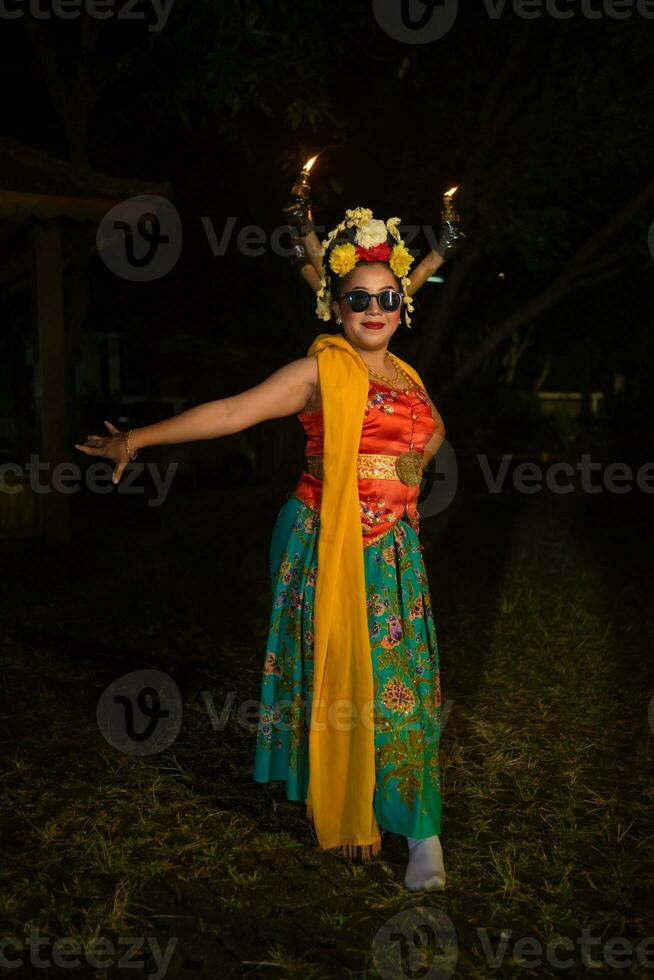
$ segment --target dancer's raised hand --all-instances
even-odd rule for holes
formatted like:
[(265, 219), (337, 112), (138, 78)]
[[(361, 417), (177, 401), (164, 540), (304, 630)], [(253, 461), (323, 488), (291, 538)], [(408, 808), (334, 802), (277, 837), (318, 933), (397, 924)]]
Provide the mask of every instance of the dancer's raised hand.
[(75, 444), (75, 448), (89, 455), (109, 458), (116, 463), (112, 479), (112, 483), (118, 483), (129, 460), (125, 436), (125, 432), (118, 430), (112, 423), (105, 421), (105, 425), (110, 432), (109, 436), (88, 435), (84, 444)]
[(466, 237), (461, 228), (461, 224), (460, 219), (447, 219), (443, 221), (439, 242), (436, 251), (445, 261), (454, 255), (458, 248), (462, 239)]

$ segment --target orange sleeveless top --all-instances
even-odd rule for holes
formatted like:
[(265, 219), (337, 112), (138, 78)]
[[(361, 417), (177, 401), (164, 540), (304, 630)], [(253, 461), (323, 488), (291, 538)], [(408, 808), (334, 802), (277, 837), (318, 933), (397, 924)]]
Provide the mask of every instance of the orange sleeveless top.
[[(425, 390), (419, 387), (406, 391), (395, 388), (371, 377), (369, 387), (358, 452), (398, 456), (409, 449), (422, 453), (436, 429), (436, 423), (432, 415), (430, 402)], [(399, 479), (359, 478), (358, 482), (363, 546), (368, 546), (378, 540), (406, 513), (415, 531), (419, 533), (419, 515), (417, 507), (420, 485), (411, 487), (405, 484)], [(306, 411), (297, 414), (307, 436), (305, 456), (323, 453), (323, 428), (322, 409)], [(304, 470), (292, 494), (318, 513), (320, 509), (322, 480)]]

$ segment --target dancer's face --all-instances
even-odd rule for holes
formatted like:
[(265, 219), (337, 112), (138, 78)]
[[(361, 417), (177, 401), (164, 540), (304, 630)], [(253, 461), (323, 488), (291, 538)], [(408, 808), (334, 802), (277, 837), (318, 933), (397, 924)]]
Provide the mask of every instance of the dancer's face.
[(343, 332), (346, 339), (357, 349), (373, 351), (387, 348), (390, 339), (397, 329), (400, 321), (402, 307), (389, 313), (382, 310), (377, 301), (376, 294), (385, 289), (393, 289), (401, 292), (401, 286), (389, 268), (384, 263), (369, 263), (363, 262), (342, 281), (338, 280), (338, 294), (364, 289), (373, 295), (367, 309), (361, 313), (354, 312), (346, 300), (335, 301), (333, 306), (335, 315), (341, 315), (343, 322)]

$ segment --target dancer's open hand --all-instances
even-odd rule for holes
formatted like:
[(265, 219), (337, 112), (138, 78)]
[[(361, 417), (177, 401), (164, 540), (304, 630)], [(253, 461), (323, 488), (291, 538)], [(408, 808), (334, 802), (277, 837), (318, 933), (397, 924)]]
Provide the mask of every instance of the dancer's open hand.
[(125, 433), (117, 429), (112, 423), (105, 421), (105, 425), (111, 434), (108, 436), (88, 435), (84, 444), (75, 444), (75, 448), (89, 455), (109, 458), (117, 463), (112, 478), (112, 483), (118, 483), (129, 460), (125, 438)]

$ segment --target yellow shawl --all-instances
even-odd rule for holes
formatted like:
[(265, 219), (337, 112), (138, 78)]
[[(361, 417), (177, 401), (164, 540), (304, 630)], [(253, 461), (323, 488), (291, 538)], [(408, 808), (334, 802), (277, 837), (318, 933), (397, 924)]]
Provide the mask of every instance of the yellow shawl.
[[(337, 848), (347, 856), (373, 857), (381, 849), (381, 839), (372, 804), (375, 786), (374, 689), (365, 587), (362, 533), (356, 463), (370, 379), (365, 361), (343, 336), (323, 333), (316, 337), (306, 355), (317, 354), (324, 428), (323, 475), (318, 544), (318, 562), (314, 606), (314, 670), (309, 741), (309, 782), (306, 814), (313, 819), (320, 850)], [(419, 374), (408, 364), (396, 356), (398, 362), (417, 383), (424, 386)]]

